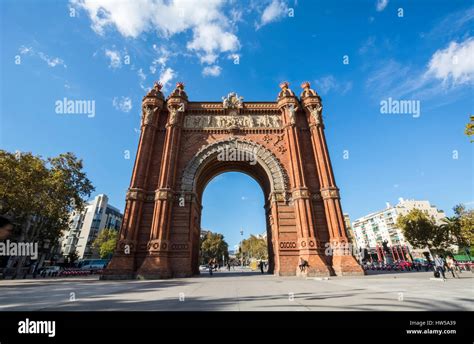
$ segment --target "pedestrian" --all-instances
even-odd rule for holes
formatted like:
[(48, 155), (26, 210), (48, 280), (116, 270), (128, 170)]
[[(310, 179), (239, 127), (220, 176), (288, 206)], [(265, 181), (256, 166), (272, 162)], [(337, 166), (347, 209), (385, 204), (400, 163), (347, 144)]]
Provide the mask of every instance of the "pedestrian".
[(228, 261), (227, 264), (228, 271), (230, 271), (231, 267), (230, 261)]
[(307, 267), (309, 266), (308, 262), (301, 257), (300, 258), (300, 262), (299, 269), (300, 267), (300, 272), (305, 272)]
[(445, 263), (443, 257), (436, 254), (434, 262), (435, 264), (435, 272), (437, 272), (440, 274), (439, 279), (442, 275), (443, 280), (446, 280), (446, 278), (444, 270)]
[(214, 265), (212, 259), (211, 259), (208, 264), (209, 272), (210, 276), (214, 275), (213, 274)]
[(446, 264), (447, 270), (451, 272), (453, 276), (453, 278), (460, 278), (456, 270), (455, 262), (454, 261), (453, 257), (452, 257), (448, 255), (446, 259)]
[(260, 260), (259, 265), (261, 272), (261, 274), (264, 274), (264, 264), (263, 260)]

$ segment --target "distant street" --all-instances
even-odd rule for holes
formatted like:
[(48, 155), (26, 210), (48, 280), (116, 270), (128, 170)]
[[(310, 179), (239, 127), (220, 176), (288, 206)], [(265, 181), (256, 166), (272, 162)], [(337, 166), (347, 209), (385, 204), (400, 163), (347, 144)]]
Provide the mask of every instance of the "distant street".
[(176, 279), (145, 281), (100, 281), (97, 277), (12, 280), (0, 280), (0, 311), (31, 311), (35, 310), (50, 311), (126, 310), (167, 311), (271, 311), (284, 310), (335, 311), (375, 311), (474, 310), (474, 275), (470, 272), (463, 272), (460, 279), (449, 279), (445, 282), (429, 279), (434, 275), (430, 272), (392, 273), (379, 274), (362, 277), (332, 277), (328, 280), (311, 278), (305, 279), (293, 277), (277, 277), (237, 268), (228, 272), (224, 270), (217, 272), (211, 277), (204, 271), (200, 277)]

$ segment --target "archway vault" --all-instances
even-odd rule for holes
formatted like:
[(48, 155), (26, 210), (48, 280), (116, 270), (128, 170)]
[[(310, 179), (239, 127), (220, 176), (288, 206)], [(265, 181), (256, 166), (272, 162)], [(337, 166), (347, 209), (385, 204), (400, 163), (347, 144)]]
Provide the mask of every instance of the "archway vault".
[[(157, 83), (143, 99), (140, 141), (126, 200), (123, 222), (116, 251), (102, 278), (163, 278), (194, 275), (199, 240), (202, 193), (207, 183), (217, 174), (229, 171), (246, 172), (259, 182), (266, 197), (267, 232), (271, 237), (269, 248), (274, 258), (274, 273), (280, 275), (301, 275), (308, 276), (338, 274), (363, 274), (363, 270), (352, 255), (326, 255), (328, 242), (344, 243), (348, 241), (338, 189), (335, 182), (324, 131), (321, 99), (306, 81), (302, 86), (303, 90), (299, 98), (283, 81), (276, 102), (246, 102), (235, 93), (230, 93), (220, 102), (189, 102), (183, 83), (178, 83), (166, 100), (161, 91), (161, 85)], [(234, 149), (255, 159), (255, 165), (240, 159), (221, 159), (218, 154), (227, 149)], [(302, 258), (310, 265), (302, 271), (298, 267)]]
[[(247, 173), (256, 179), (262, 188), (267, 198), (272, 193), (286, 194), (289, 188), (288, 183), (288, 176), (284, 168), (276, 156), (269, 150), (263, 146), (253, 141), (233, 137), (216, 141), (206, 145), (200, 149), (188, 163), (183, 173), (181, 180), (181, 192), (186, 193), (194, 193), (201, 195), (205, 186), (210, 179), (219, 173), (230, 171), (237, 171)], [(230, 150), (238, 151), (241, 156), (250, 157), (252, 160), (219, 160), (219, 155)]]

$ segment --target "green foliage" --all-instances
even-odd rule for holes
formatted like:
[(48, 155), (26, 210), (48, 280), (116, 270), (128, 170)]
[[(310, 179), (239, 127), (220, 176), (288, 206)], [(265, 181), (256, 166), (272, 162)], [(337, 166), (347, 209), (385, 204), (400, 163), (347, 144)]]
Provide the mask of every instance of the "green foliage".
[(96, 238), (93, 243), (93, 247), (99, 251), (100, 258), (103, 259), (110, 258), (115, 250), (117, 242), (118, 232), (114, 229), (103, 229)]
[(84, 202), (84, 198), (89, 197), (94, 188), (82, 169), (82, 160), (78, 160), (73, 153), (65, 153), (53, 158), (44, 159), (29, 153), (10, 153), (0, 149), (0, 210), (0, 214), (5, 214), (11, 216), (16, 226), (20, 228), (22, 240), (37, 241), (41, 248), (43, 242), (48, 241), (52, 246), (56, 243), (62, 232), (69, 224), (69, 215), (72, 209), (82, 209)]
[(465, 247), (470, 247), (474, 239), (474, 210), (467, 210), (461, 203), (453, 208), (455, 215), (444, 219), (442, 225), (437, 225), (435, 222), (419, 209), (413, 209), (405, 216), (400, 216), (397, 221), (397, 226), (402, 230), (405, 237), (415, 248), (434, 248), (440, 251), (444, 251), (452, 245), (456, 245), (460, 248)]
[(455, 215), (451, 217), (447, 217), (444, 221), (443, 227), (450, 232), (453, 238), (454, 238), (455, 244), (459, 246), (459, 248), (466, 247), (470, 247), (474, 242), (474, 209), (466, 210), (465, 205), (459, 204), (453, 208)]
[(224, 238), (223, 234), (208, 232), (205, 237), (201, 241), (201, 263), (206, 264), (212, 259), (216, 259), (221, 262), (223, 255), (226, 261), (229, 255), (228, 250), (228, 245)]
[(416, 248), (434, 248), (440, 250), (447, 248), (451, 243), (449, 232), (442, 226), (438, 226), (433, 219), (429, 217), (419, 209), (412, 209), (406, 216), (400, 215), (397, 221), (397, 225), (402, 231), (406, 239)]
[(77, 251), (74, 251), (70, 253), (67, 257), (67, 263), (72, 264), (76, 262), (79, 258), (79, 255)]
[(242, 252), (244, 257), (260, 259), (264, 260), (268, 259), (268, 252), (267, 241), (263, 238), (259, 238), (255, 235), (251, 235), (248, 239), (244, 239), (241, 246), (242, 248)]
[[(465, 130), (465, 134), (469, 137), (474, 136), (474, 115), (471, 115), (470, 117), (470, 121), (466, 126)], [(474, 140), (471, 140), (471, 142), (474, 142)]]

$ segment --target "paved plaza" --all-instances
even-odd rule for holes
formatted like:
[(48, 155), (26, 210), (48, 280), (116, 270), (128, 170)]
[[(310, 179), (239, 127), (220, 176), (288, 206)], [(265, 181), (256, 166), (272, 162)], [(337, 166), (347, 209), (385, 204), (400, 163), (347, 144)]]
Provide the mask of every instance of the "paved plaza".
[(287, 277), (280, 277), (245, 271), (216, 272), (211, 278), (206, 272), (199, 277), (163, 280), (101, 281), (98, 277), (9, 280), (0, 280), (0, 311), (92, 311), (99, 310), (116, 311), (120, 310), (135, 311), (330, 311), (403, 311), (474, 310), (474, 275), (470, 272), (463, 272), (460, 279), (449, 278), (446, 282), (429, 279), (433, 276), (431, 272), (387, 273), (356, 277), (333, 277), (326, 279)]

